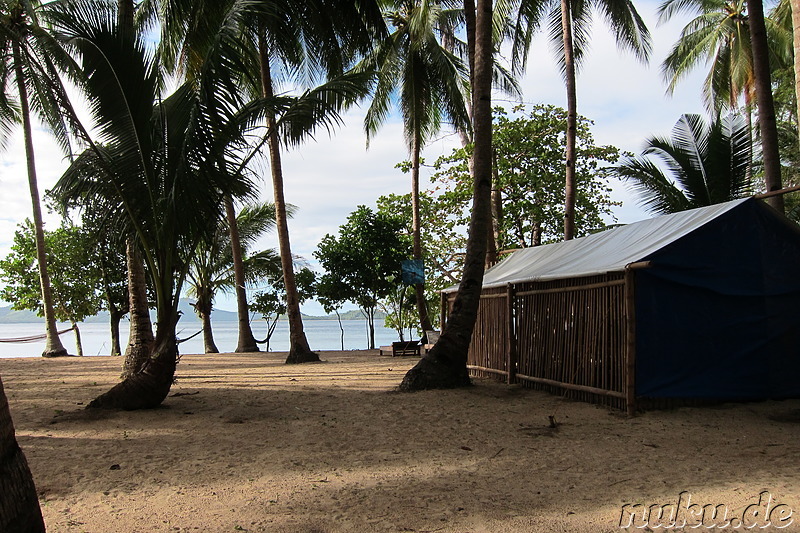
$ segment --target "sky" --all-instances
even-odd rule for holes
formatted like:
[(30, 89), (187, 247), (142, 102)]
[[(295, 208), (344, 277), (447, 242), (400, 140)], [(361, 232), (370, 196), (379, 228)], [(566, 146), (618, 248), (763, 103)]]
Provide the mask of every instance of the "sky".
[[(374, 207), (378, 196), (392, 193), (405, 194), (410, 190), (410, 176), (395, 168), (396, 164), (409, 158), (399, 117), (392, 117), (372, 140), (368, 150), (363, 130), (363, 109), (353, 109), (344, 118), (344, 125), (331, 136), (323, 131), (313, 140), (283, 155), (286, 201), (299, 207), (289, 224), (292, 252), (314, 263), (312, 254), (324, 234), (336, 232), (358, 205)], [(665, 84), (660, 73), (660, 66), (688, 20), (686, 16), (663, 25), (657, 25), (657, 2), (647, 0), (635, 3), (652, 34), (653, 52), (649, 64), (642, 64), (631, 53), (619, 50), (601, 18), (595, 18), (590, 47), (577, 78), (578, 113), (596, 122), (592, 132), (598, 145), (613, 145), (624, 151), (639, 153), (647, 136), (668, 135), (682, 113), (704, 113), (700, 91), (705, 73), (702, 68), (685, 79), (671, 96), (665, 94)], [(0, 156), (0, 258), (8, 255), (16, 226), (32, 213), (22, 134), (20, 130), (11, 138)], [(532, 44), (526, 73), (522, 80), (523, 102), (549, 104), (566, 107), (565, 89), (553, 52), (545, 39), (541, 36)], [(66, 160), (44, 130), (37, 128), (34, 137), (39, 188), (41, 193), (54, 185), (66, 167)], [(648, 218), (622, 184), (612, 180), (613, 198), (623, 203), (613, 211), (619, 222), (628, 223)], [(440, 137), (426, 147), (423, 155), (429, 162), (450, 151), (460, 143), (456, 136), (444, 130)], [(262, 166), (261, 200), (272, 201), (272, 190), (266, 164)], [(219, 295), (215, 307), (235, 311), (233, 296)], [(303, 305), (303, 312), (316, 315), (325, 314), (315, 301)], [(275, 235), (268, 235), (255, 248), (278, 247)], [(55, 215), (45, 215), (46, 228), (56, 228), (59, 222)], [(498, 100), (492, 103), (512, 107), (516, 102)]]

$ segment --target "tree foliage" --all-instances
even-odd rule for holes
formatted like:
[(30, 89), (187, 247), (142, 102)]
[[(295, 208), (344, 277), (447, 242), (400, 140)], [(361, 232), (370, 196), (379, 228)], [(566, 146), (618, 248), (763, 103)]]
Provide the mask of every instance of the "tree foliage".
[(401, 262), (411, 256), (411, 243), (401, 218), (382, 212), (376, 212), (365, 206), (359, 206), (339, 229), (338, 235), (327, 234), (321, 241), (313, 255), (325, 270), (317, 288), (318, 294), (329, 302), (352, 302), (361, 308), (368, 320), (370, 348), (374, 348), (374, 314), (380, 300), (390, 295), (401, 282)]
[(653, 214), (666, 214), (728, 201), (750, 195), (752, 187), (747, 171), (751, 159), (749, 129), (741, 116), (731, 115), (707, 122), (699, 115), (683, 115), (673, 129), (671, 138), (653, 137), (646, 141), (646, 147), (641, 156), (628, 157), (613, 169), (614, 173), (629, 183), (638, 196), (642, 207)]
[[(564, 170), (563, 160), (566, 120), (566, 110), (550, 105), (538, 105), (528, 108), (519, 105), (509, 113), (501, 107), (494, 108), (493, 147), (494, 188), (501, 196), (493, 214), (499, 229), (498, 248), (503, 249), (531, 246), (561, 240), (564, 202)], [(442, 280), (452, 284), (456, 281), (458, 256), (453, 253), (464, 249), (465, 239), (463, 229), (469, 221), (472, 192), (469, 171), (471, 147), (466, 146), (436, 160), (432, 178), (433, 188), (423, 195), (422, 208), (425, 231), (430, 237), (425, 244), (427, 261)], [(578, 122), (578, 158), (575, 166), (579, 193), (577, 198), (576, 235), (581, 236), (603, 228), (615, 204), (610, 197), (611, 190), (604, 175), (604, 169), (618, 160), (619, 150), (612, 146), (596, 146), (591, 133), (591, 121), (582, 117)], [(407, 197), (385, 196), (378, 202), (382, 211), (401, 213), (408, 222)], [(400, 164), (402, 170), (407, 170), (407, 164)]]

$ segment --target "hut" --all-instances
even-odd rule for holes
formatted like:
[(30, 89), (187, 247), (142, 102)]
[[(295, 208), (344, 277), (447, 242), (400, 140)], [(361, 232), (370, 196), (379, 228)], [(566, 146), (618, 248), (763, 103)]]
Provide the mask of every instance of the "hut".
[[(520, 250), (486, 272), (478, 318), (467, 363), (473, 375), (491, 375), (591, 401), (607, 403), (632, 412), (640, 405), (660, 403), (800, 397), (800, 227), (762, 202), (751, 198), (654, 218), (569, 241)], [(442, 295), (445, 305), (453, 300), (456, 289), (448, 289)]]

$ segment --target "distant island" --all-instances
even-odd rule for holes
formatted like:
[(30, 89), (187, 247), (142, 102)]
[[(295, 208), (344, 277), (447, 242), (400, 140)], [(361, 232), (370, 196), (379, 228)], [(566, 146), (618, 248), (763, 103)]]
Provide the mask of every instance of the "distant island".
[[(0, 307), (0, 324), (27, 323), (37, 323), (44, 322), (44, 318), (37, 316), (35, 312), (14, 310), (10, 306)], [(190, 320), (199, 323), (200, 321), (191, 305), (193, 301), (188, 299), (181, 299), (179, 309), (183, 314), (182, 321)], [(234, 322), (238, 320), (237, 313), (225, 310), (215, 309), (212, 313), (212, 322)], [(86, 319), (82, 323), (108, 323), (109, 317), (108, 312), (102, 312)], [(358, 309), (340, 313), (342, 320), (363, 320), (364, 316)], [(337, 320), (337, 315), (316, 316), (303, 314), (303, 320)], [(377, 312), (375, 318), (382, 321), (385, 317), (385, 313)], [(260, 320), (260, 316), (256, 316), (255, 320)]]

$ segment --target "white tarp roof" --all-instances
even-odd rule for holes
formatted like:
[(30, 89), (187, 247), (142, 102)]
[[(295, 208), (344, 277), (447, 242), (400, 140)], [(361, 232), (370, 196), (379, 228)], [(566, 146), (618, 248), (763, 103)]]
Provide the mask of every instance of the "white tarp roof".
[(623, 271), (626, 265), (642, 260), (651, 254), (743, 203), (748, 199), (743, 199), (649, 219), (568, 241), (519, 250), (485, 272), (483, 288), (502, 286), (511, 283), (527, 281), (539, 281), (595, 275)]

